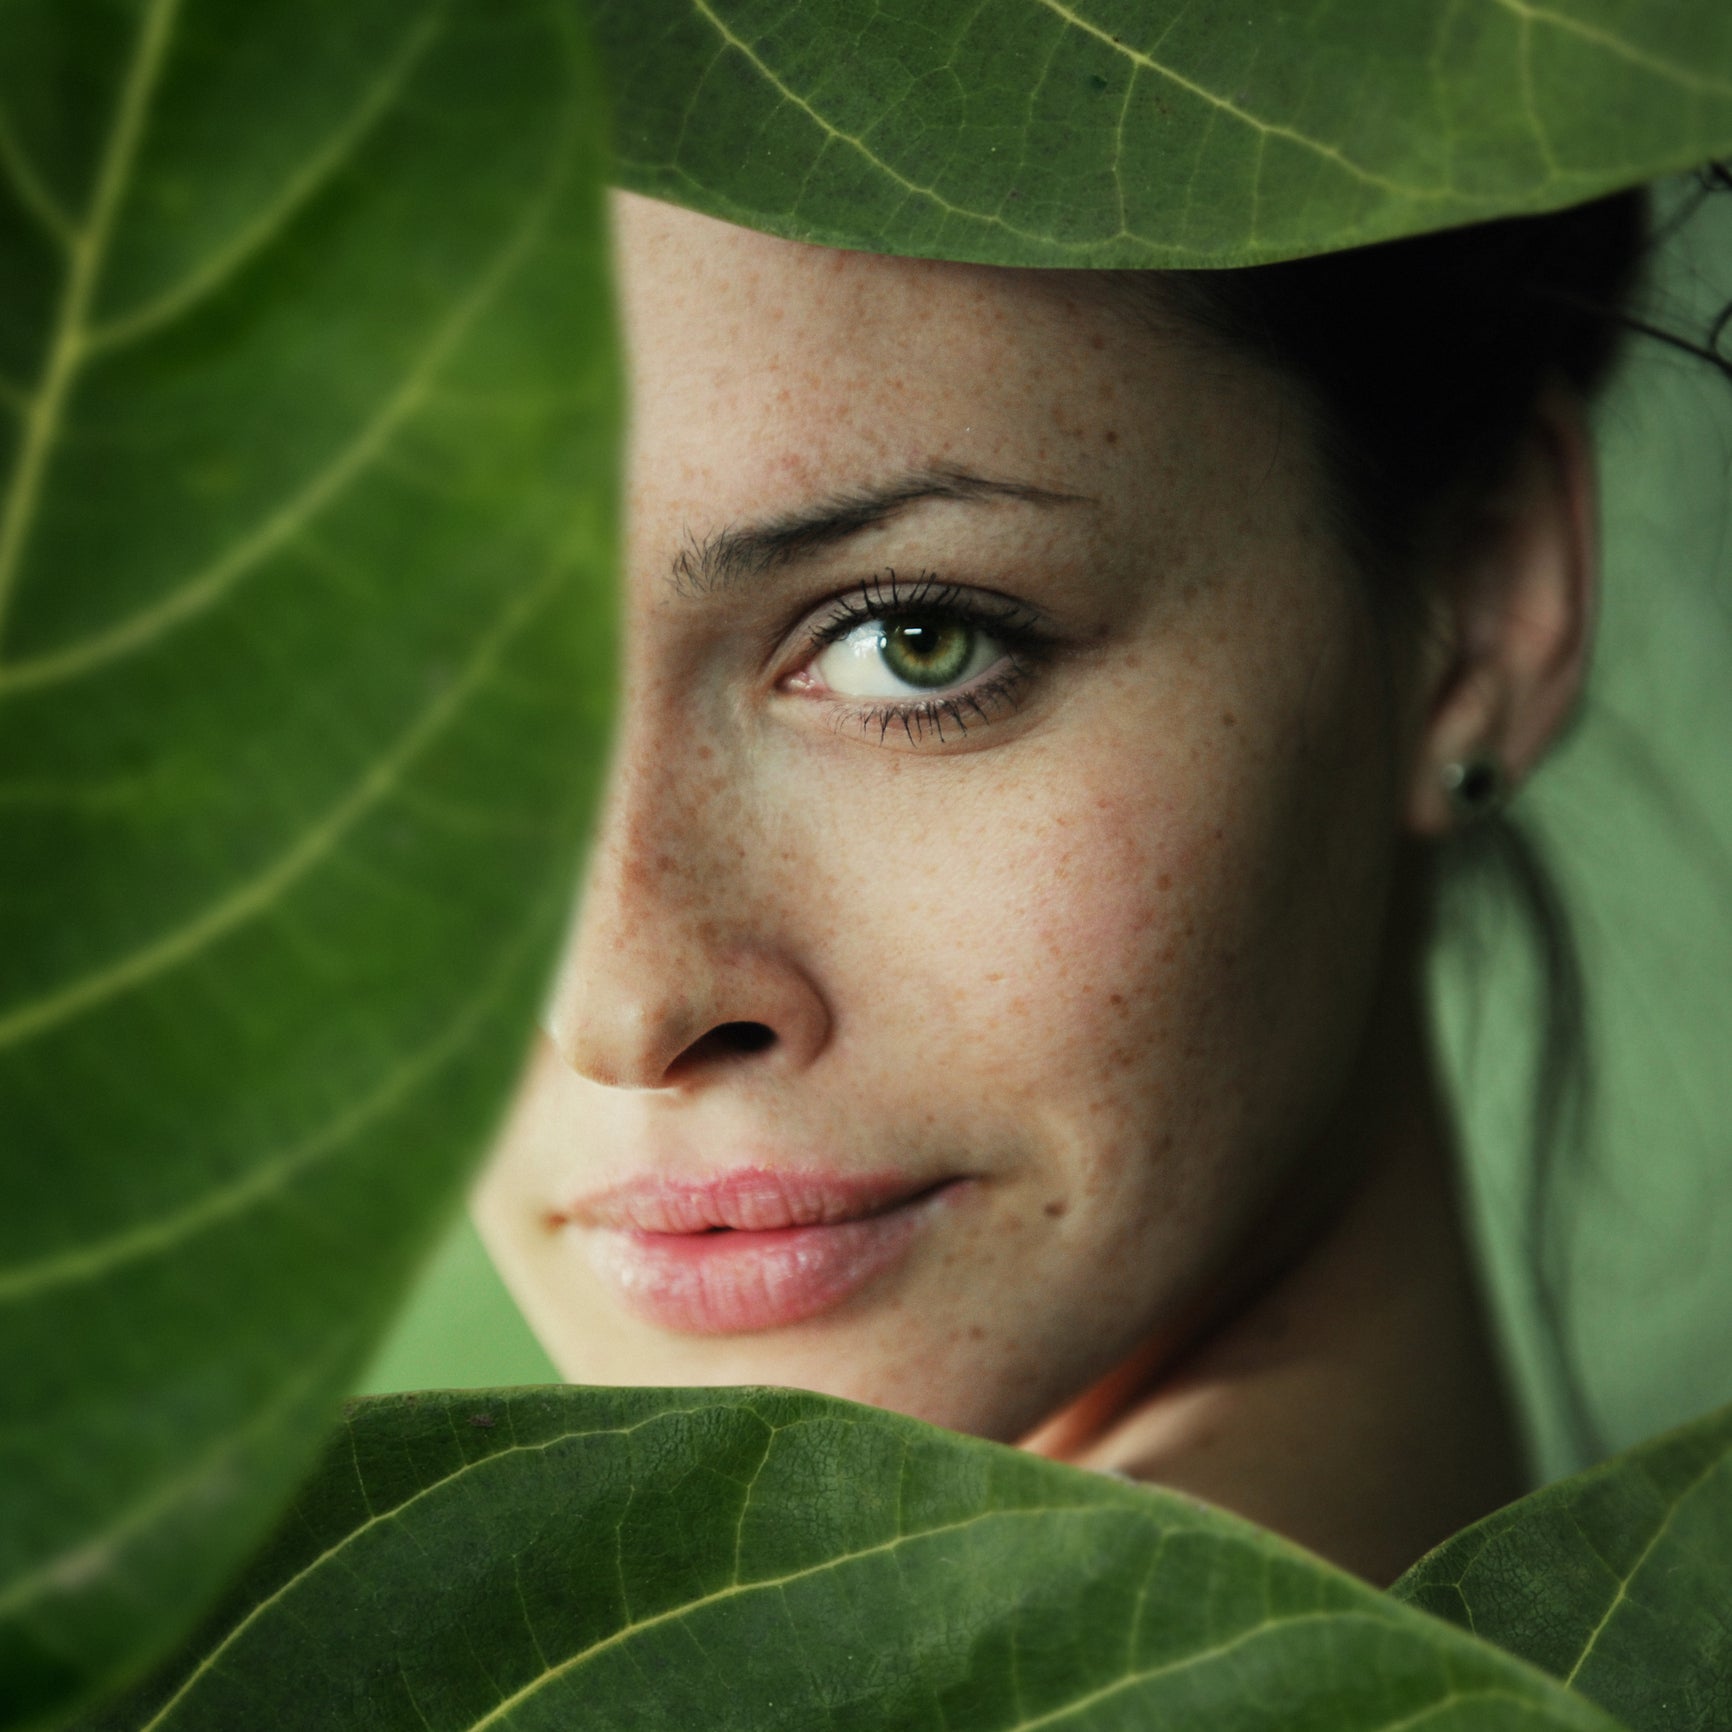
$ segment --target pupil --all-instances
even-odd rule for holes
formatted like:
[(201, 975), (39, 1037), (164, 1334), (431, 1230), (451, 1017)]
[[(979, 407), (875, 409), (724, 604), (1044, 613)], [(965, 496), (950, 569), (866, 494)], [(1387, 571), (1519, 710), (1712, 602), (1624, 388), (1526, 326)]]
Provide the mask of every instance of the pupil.
[(892, 672), (907, 683), (929, 687), (950, 683), (962, 672), (971, 654), (973, 633), (969, 628), (950, 621), (911, 619), (891, 627), (881, 640), (883, 657)]

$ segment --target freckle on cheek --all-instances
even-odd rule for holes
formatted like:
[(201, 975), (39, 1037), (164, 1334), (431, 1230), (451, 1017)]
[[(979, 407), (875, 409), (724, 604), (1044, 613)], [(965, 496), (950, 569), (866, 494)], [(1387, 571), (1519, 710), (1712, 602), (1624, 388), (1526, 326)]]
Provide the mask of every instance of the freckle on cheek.
[(1068, 1211), (1068, 1205), (1064, 1199), (1056, 1199), (1045, 1203), (1043, 1212), (1047, 1216), (1055, 1219), (1062, 1218)]

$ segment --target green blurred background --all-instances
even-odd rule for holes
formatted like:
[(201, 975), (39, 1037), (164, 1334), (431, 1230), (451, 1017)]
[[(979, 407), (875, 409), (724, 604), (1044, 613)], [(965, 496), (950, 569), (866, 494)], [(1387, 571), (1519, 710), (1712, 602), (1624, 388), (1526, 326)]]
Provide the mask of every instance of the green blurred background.
[[(1566, 1306), (1584, 1394), (1607, 1444), (1627, 1443), (1732, 1398), (1732, 508), (1732, 380), (1651, 340), (1636, 339), (1600, 414), (1606, 591), (1594, 683), (1575, 731), (1520, 802), (1568, 903), (1588, 982), (1592, 1100), (1587, 1138), (1560, 1148), (1554, 1220), (1567, 1234)], [(1531, 1298), (1525, 1200), (1530, 1166), (1529, 1113), (1539, 1019), (1527, 927), (1494, 896), (1486, 896), (1467, 936), (1447, 943), (1438, 963), (1438, 1000), (1490, 1280), (1547, 1475), (1569, 1470), (1584, 1453), (1565, 1420)], [(557, 1376), (500, 1283), (467, 1221), (456, 1222), (360, 1387), (368, 1391), (549, 1382)], [(1700, 337), (1732, 293), (1732, 193), (1712, 197), (1660, 252), (1643, 311), (1653, 324)], [(1661, 208), (1674, 213), (1689, 190), (1667, 187)]]

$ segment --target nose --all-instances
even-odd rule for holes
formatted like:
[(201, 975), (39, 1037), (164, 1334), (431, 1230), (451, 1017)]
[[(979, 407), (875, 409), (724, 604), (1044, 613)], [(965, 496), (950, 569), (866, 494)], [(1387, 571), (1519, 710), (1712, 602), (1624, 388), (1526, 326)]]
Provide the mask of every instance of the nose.
[(749, 825), (724, 777), (684, 775), (679, 747), (627, 742), (614, 768), (575, 929), (548, 1007), (547, 1028), (556, 1052), (577, 1073), (610, 1087), (644, 1090), (692, 1089), (733, 1077), (791, 1073), (811, 1063), (829, 1039), (831, 1018), (823, 996), (804, 965), (789, 952), (771, 863), (753, 852)]

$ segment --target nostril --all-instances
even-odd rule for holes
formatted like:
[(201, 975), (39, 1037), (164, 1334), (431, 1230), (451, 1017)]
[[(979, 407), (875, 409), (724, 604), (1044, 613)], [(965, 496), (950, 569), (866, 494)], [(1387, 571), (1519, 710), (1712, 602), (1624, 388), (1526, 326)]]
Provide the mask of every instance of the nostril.
[(760, 1022), (739, 1021), (720, 1024), (711, 1029), (679, 1054), (667, 1073), (668, 1080), (677, 1080), (688, 1071), (761, 1053), (775, 1044), (777, 1037), (773, 1029)]
[(745, 1054), (761, 1052), (775, 1043), (776, 1035), (769, 1026), (756, 1022), (734, 1022), (721, 1025), (713, 1034), (722, 1038), (729, 1051)]

